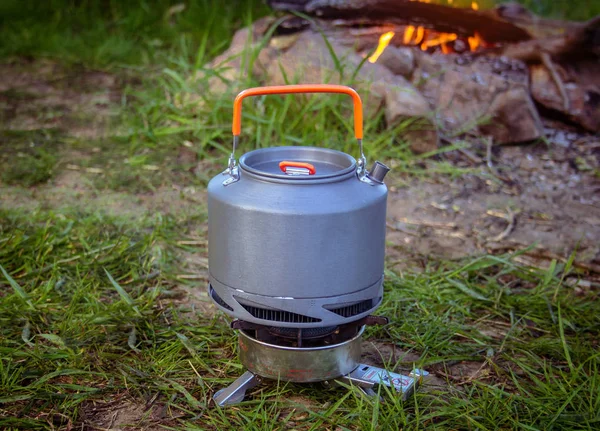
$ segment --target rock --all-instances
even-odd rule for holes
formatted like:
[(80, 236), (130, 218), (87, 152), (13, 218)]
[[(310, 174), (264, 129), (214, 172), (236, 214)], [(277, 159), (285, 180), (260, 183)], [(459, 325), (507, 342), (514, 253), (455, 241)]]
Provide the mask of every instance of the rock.
[(486, 111), (490, 121), (479, 126), (480, 131), (485, 134), (493, 137), (495, 142), (504, 143), (532, 141), (543, 136), (543, 127), (534, 104), (525, 88), (520, 87), (499, 93), (494, 99)]
[(415, 57), (413, 48), (405, 47), (388, 46), (378, 59), (376, 64), (380, 64), (388, 69), (393, 73), (404, 77), (405, 78), (410, 79), (415, 67)]
[[(310, 27), (296, 33), (275, 35), (265, 42), (267, 31), (274, 22), (274, 18), (263, 18), (250, 27), (237, 32), (229, 49), (210, 63), (218, 71), (220, 77), (209, 77), (210, 91), (227, 94), (239, 91), (241, 87), (232, 84), (246, 79), (249, 73), (267, 85), (282, 85), (292, 83), (320, 83), (345, 84), (349, 82), (359, 91), (365, 104), (365, 116), (375, 116), (383, 107), (387, 125), (411, 124), (411, 128), (403, 129), (401, 137), (408, 141), (412, 150), (418, 153), (433, 151), (438, 147), (438, 127), (448, 136), (455, 136), (471, 130), (491, 136), (497, 144), (526, 142), (545, 136), (539, 115), (530, 95), (528, 67), (522, 61), (496, 56), (475, 56), (469, 53), (444, 55), (425, 53), (417, 47), (388, 46), (375, 65), (365, 61), (365, 53), (371, 51), (364, 38), (355, 38), (351, 32), (343, 31), (339, 38), (331, 28), (325, 44), (324, 35)], [(574, 104), (579, 107), (575, 114), (591, 131), (600, 128), (600, 92), (594, 92), (582, 84), (578, 98), (573, 96)], [(558, 106), (560, 102), (555, 91), (544, 92), (536, 86), (552, 88), (543, 71), (532, 72), (536, 101), (544, 100), (547, 106)]]
[[(474, 60), (468, 57), (459, 57), (453, 62), (446, 59), (442, 62), (436, 61), (436, 56), (424, 55), (419, 58), (420, 64), (413, 79), (421, 82), (420, 89), (431, 105), (438, 107), (436, 113), (440, 126), (449, 135), (455, 135), (471, 130), (490, 135), (494, 138), (494, 142), (500, 144), (526, 142), (543, 137), (544, 131), (537, 110), (529, 94), (526, 69), (508, 60), (479, 58)], [(499, 62), (508, 62), (500, 67)]]
[[(252, 65), (251, 74), (257, 76), (264, 74), (265, 65), (270, 63), (273, 50), (267, 49), (261, 49), (260, 43), (271, 24), (276, 20), (272, 17), (265, 17), (255, 22), (251, 27), (238, 30), (234, 35), (230, 46), (227, 50), (212, 60), (206, 67), (217, 72), (219, 76), (212, 76), (208, 78), (206, 91), (213, 93), (236, 93), (242, 90), (238, 85), (247, 79), (251, 61)], [(205, 72), (199, 71), (194, 78), (194, 82), (203, 81), (206, 77)], [(252, 57), (258, 48), (258, 55), (254, 60)]]
[(550, 109), (560, 112), (570, 120), (593, 132), (600, 132), (600, 62), (580, 62), (561, 69), (565, 88), (568, 98), (568, 102), (566, 106), (556, 84), (553, 80), (550, 73), (544, 65), (531, 65), (531, 93), (536, 102)]

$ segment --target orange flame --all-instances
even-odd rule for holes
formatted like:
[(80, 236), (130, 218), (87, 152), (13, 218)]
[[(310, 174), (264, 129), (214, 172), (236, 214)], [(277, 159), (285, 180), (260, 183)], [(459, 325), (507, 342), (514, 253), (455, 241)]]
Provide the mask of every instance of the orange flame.
[(419, 45), (423, 40), (425, 36), (426, 30), (420, 26), (416, 27), (409, 24), (405, 30), (403, 37), (403, 43), (406, 45)]
[(478, 32), (475, 32), (473, 37), (468, 37), (467, 42), (468, 40), (469, 47), (472, 52), (476, 51), (478, 47), (482, 44), (483, 40), (480, 36)]
[(421, 45), (421, 50), (425, 51), (429, 48), (434, 46), (443, 45), (453, 41), (457, 39), (457, 34), (451, 33), (440, 33), (438, 36), (424, 41)]
[(375, 63), (384, 51), (389, 44), (395, 33), (391, 31), (385, 33), (381, 35), (379, 39), (379, 43), (376, 50), (367, 60), (371, 63)]
[(403, 43), (406, 45), (410, 44), (412, 40), (414, 32), (415, 32), (415, 27), (411, 25), (409, 25), (405, 30), (403, 37)]

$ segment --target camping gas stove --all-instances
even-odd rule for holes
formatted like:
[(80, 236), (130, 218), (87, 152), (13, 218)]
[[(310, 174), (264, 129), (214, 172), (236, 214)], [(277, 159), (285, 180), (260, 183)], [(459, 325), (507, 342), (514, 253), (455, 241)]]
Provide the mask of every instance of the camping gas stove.
[(239, 354), (241, 362), (248, 370), (229, 386), (216, 392), (213, 398), (217, 405), (222, 406), (239, 403), (244, 399), (246, 391), (258, 385), (264, 380), (275, 380), (302, 383), (311, 383), (320, 382), (327, 386), (340, 383), (357, 386), (365, 396), (376, 396), (376, 386), (383, 385), (394, 389), (404, 400), (409, 396), (428, 373), (422, 370), (415, 369), (408, 375), (393, 373), (381, 368), (360, 363), (362, 335), (366, 325), (387, 324), (387, 318), (379, 316), (369, 316), (359, 321), (334, 327), (299, 329), (264, 326), (238, 320), (232, 322), (232, 328), (239, 330)]
[[(386, 324), (388, 319), (372, 316), (383, 300), (387, 191), (384, 179), (390, 168), (377, 161), (369, 171), (363, 149), (363, 115), (361, 98), (352, 88), (336, 85), (291, 85), (247, 89), (239, 93), (234, 102), (233, 117), (233, 150), (226, 170), (212, 179), (208, 186), (209, 295), (218, 308), (235, 318), (232, 327), (238, 331), (240, 359), (248, 371), (227, 388), (217, 393), (214, 398), (219, 406), (242, 401), (246, 390), (267, 379), (304, 383), (319, 382), (344, 382), (358, 386), (367, 394), (373, 394), (375, 385), (386, 385), (406, 396), (414, 389), (425, 373), (418, 370), (405, 376), (360, 363), (362, 334), (366, 325)], [(356, 159), (343, 152), (312, 146), (288, 146), (261, 148), (242, 155), (237, 163), (235, 152), (241, 133), (242, 101), (247, 97), (292, 93), (333, 93), (351, 96), (354, 107), (354, 131), (360, 156)]]

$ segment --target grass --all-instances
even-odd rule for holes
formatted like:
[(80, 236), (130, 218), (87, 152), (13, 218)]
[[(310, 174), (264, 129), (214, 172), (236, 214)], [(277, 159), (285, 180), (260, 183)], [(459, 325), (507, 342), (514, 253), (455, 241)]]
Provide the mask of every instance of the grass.
[(600, 14), (600, 5), (597, 1), (591, 0), (576, 0), (572, 1), (566, 0), (517, 0), (538, 15), (543, 16), (561, 19), (566, 19), (580, 21), (584, 21)]
[[(86, 153), (85, 160), (76, 162), (84, 168), (101, 169), (103, 175), (94, 175), (92, 180), (98, 188), (137, 191), (152, 191), (182, 177), (191, 182), (206, 183), (213, 171), (195, 177), (186, 172), (189, 166), (182, 167), (176, 159), (183, 142), (191, 143), (198, 159), (216, 160), (215, 171), (224, 166), (231, 147), (231, 102), (235, 91), (260, 84), (250, 77), (224, 93), (206, 93), (210, 77), (223, 72), (204, 67), (208, 60), (228, 45), (234, 29), (249, 23), (266, 12), (265, 7), (257, 1), (244, 2), (242, 8), (231, 5), (216, 8), (212, 1), (195, 2), (183, 8), (166, 2), (107, 2), (111, 6), (102, 8), (94, 2), (53, 2), (31, 10), (9, 2), (3, 28), (7, 41), (0, 55), (10, 60), (18, 55), (56, 58), (66, 68), (107, 70), (122, 75), (123, 93), (120, 112), (110, 125), (118, 132), (101, 140), (71, 140), (67, 146)], [(352, 138), (350, 101), (340, 96), (305, 97), (302, 104), (291, 96), (258, 99), (245, 103), (241, 152), (278, 143), (317, 145), (338, 148), (357, 155), (356, 144)], [(404, 130), (417, 126), (406, 122), (389, 129), (384, 128), (383, 115), (374, 115), (366, 123), (365, 154), (396, 159), (399, 168), (414, 169), (415, 160), (402, 136)], [(52, 175), (32, 181), (22, 180), (25, 186), (51, 179)], [(85, 117), (71, 120), (77, 124), (84, 124), (92, 119)], [(4, 158), (11, 163), (18, 155), (10, 151)], [(259, 52), (257, 47), (243, 67), (251, 69), (251, 57)], [(349, 70), (343, 81), (352, 85), (352, 75)], [(150, 176), (148, 166), (161, 168)], [(18, 169), (10, 183), (17, 182), (20, 175)], [(5, 96), (11, 101), (17, 97), (9, 91)], [(76, 38), (71, 32), (77, 30)]]
[(58, 145), (57, 139), (51, 131), (42, 130), (31, 133), (15, 132), (8, 132), (0, 133), (0, 145), (11, 146), (12, 153), (5, 153), (0, 156), (0, 162), (6, 167), (0, 173), (0, 177), (3, 182), (7, 184), (21, 184), (27, 187), (48, 181), (53, 175), (57, 162), (57, 158), (54, 153)]
[(3, 35), (3, 43), (0, 49), (0, 57), (17, 55), (50, 56), (71, 63), (84, 63), (90, 67), (103, 68), (116, 68), (137, 65), (153, 66), (164, 61), (169, 55), (190, 48), (189, 55), (194, 55), (197, 49), (204, 44), (212, 56), (225, 48), (234, 30), (251, 18), (265, 13), (269, 10), (257, 0), (249, 0), (242, 3), (220, 3), (217, 9), (213, 0), (202, 0), (184, 3), (162, 0), (135, 0), (130, 2), (77, 0), (53, 0), (46, 2), (7, 0), (0, 7), (1, 26)]
[[(202, 202), (185, 211), (163, 212), (156, 207), (136, 217), (122, 216), (66, 201), (59, 211), (49, 208), (27, 211), (0, 204), (0, 429), (52, 430), (91, 427), (90, 423), (126, 428), (113, 413), (133, 409), (146, 418), (131, 426), (143, 429), (158, 424), (169, 429), (353, 429), (484, 429), (597, 429), (600, 425), (600, 386), (599, 361), (600, 318), (597, 289), (573, 289), (564, 280), (580, 276), (570, 264), (554, 264), (546, 271), (517, 264), (514, 255), (487, 256), (456, 262), (431, 261), (423, 272), (387, 273), (385, 302), (378, 313), (391, 317), (389, 326), (368, 329), (366, 338), (421, 357), (417, 365), (437, 375), (438, 382), (405, 402), (385, 393), (384, 400), (362, 398), (358, 391), (272, 382), (252, 392), (244, 405), (221, 410), (211, 405), (211, 395), (241, 373), (235, 337), (223, 316), (204, 313), (203, 303), (191, 301), (185, 289), (205, 289), (204, 281), (187, 280), (182, 274), (199, 273), (187, 261), (207, 255), (203, 238), (207, 212)], [(1, 181), (34, 195), (52, 187), (56, 174), (75, 164), (92, 195), (116, 188), (136, 199), (158, 189), (200, 187), (224, 166), (230, 148), (231, 92), (205, 97), (202, 89), (211, 72), (202, 65), (227, 46), (235, 29), (269, 12), (258, 0), (223, 4), (211, 0), (183, 3), (138, 0), (133, 2), (55, 0), (43, 3), (4, 1), (0, 6), (3, 41), (0, 58), (18, 63), (25, 56), (48, 59), (76, 72), (104, 70), (119, 76), (123, 95), (107, 136), (91, 139), (72, 137), (67, 130), (2, 131)], [(322, 145), (357, 154), (350, 128), (350, 103), (343, 97), (312, 98), (272, 97), (245, 103), (242, 151), (283, 143)], [(410, 124), (384, 129), (381, 116), (373, 116), (365, 122), (366, 154), (389, 160), (409, 178), (439, 174), (446, 178), (467, 173), (444, 159), (448, 146), (435, 153), (415, 157), (398, 137)], [(401, 355), (394, 359), (382, 357), (390, 368), (406, 370), (414, 366)], [(557, 2), (536, 3), (540, 9), (558, 16)], [(571, 17), (582, 17), (595, 9), (571, 8)], [(192, 162), (181, 162), (182, 147), (195, 154)], [(23, 99), (23, 93), (1, 93), (5, 100)], [(205, 161), (200, 172), (189, 172), (198, 158)], [(239, 88), (257, 84), (249, 78)], [(352, 71), (346, 71), (346, 82), (351, 83)]]
[[(383, 401), (361, 398), (356, 391), (327, 390), (311, 385), (272, 384), (264, 386), (238, 408), (221, 410), (210, 406), (210, 395), (242, 372), (236, 358), (235, 338), (222, 316), (212, 317), (197, 313), (179, 299), (177, 274), (183, 249), (177, 242), (193, 234), (187, 227), (203, 219), (203, 211), (190, 218), (153, 217), (132, 221), (94, 213), (84, 214), (75, 212), (22, 214), (14, 210), (0, 213), (1, 310), (0, 317), (0, 427), (7, 429), (64, 429), (92, 413), (91, 401), (108, 403), (118, 398), (144, 404), (153, 398), (167, 409), (163, 424), (188, 429), (229, 429), (240, 426), (249, 429), (330, 429), (596, 429), (600, 423), (600, 385), (598, 344), (600, 328), (597, 292), (577, 293), (562, 282), (565, 274), (573, 274), (572, 267), (556, 265), (546, 272), (520, 266), (508, 256), (484, 257), (455, 264), (436, 262), (423, 273), (387, 274), (385, 302), (379, 312), (392, 318), (389, 326), (370, 330), (366, 338), (396, 345), (400, 351), (418, 353), (421, 358), (417, 365), (449, 377), (434, 390), (421, 391), (405, 403), (388, 394)], [(454, 365), (465, 362), (475, 364), (467, 375), (453, 374)], [(389, 367), (411, 368), (401, 355), (397, 363), (388, 363)], [(308, 399), (308, 407), (290, 397), (293, 393)], [(205, 289), (204, 284), (190, 283), (193, 289)]]

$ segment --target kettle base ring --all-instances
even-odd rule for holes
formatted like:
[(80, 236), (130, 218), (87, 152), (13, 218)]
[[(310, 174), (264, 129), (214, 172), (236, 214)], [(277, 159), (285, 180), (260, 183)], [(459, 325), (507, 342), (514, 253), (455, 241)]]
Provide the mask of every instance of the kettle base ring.
[(238, 337), (240, 362), (251, 372), (262, 377), (278, 380), (302, 383), (316, 382), (336, 378), (349, 373), (357, 367), (360, 361), (362, 335), (364, 331), (364, 326), (351, 338), (337, 344), (314, 347), (295, 347), (281, 346), (258, 340), (245, 331), (241, 330)]

